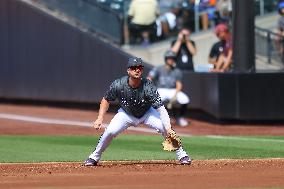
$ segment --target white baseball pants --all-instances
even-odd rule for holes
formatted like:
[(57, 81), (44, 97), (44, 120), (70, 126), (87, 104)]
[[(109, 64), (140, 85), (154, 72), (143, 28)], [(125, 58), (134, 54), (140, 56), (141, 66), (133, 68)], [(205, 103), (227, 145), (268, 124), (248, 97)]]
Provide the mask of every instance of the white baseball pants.
[[(157, 90), (160, 96), (161, 96), (161, 100), (164, 102), (165, 101), (171, 100), (174, 96), (176, 92), (176, 89), (172, 88), (174, 89), (164, 88), (158, 88)], [(183, 92), (181, 90), (179, 93), (178, 91), (177, 98), (177, 102), (180, 104), (188, 104), (190, 101), (189, 97)]]
[[(155, 129), (158, 133), (161, 133), (164, 138), (165, 138), (167, 134), (165, 129), (160, 118), (160, 115), (158, 111), (153, 108), (150, 108), (142, 118), (137, 118), (127, 114), (121, 107), (118, 111), (118, 113), (114, 116), (109, 125), (101, 136), (96, 148), (94, 152), (88, 157), (93, 159), (98, 162), (100, 159), (102, 154), (109, 145), (114, 137), (115, 137), (126, 129), (130, 126), (136, 126), (139, 124), (144, 124), (151, 128)], [(182, 147), (180, 147), (176, 152), (176, 156), (178, 160), (186, 156), (188, 156), (186, 152), (184, 151)]]

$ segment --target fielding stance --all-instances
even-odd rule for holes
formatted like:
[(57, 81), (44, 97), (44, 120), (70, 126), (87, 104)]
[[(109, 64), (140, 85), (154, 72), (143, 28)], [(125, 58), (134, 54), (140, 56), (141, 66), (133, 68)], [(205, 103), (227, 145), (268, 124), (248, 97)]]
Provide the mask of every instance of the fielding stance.
[[(99, 114), (97, 119), (93, 125), (95, 129), (100, 129), (102, 125), (104, 116), (108, 109), (110, 101), (118, 100), (121, 107), (101, 136), (96, 148), (85, 162), (85, 166), (96, 166), (101, 157), (102, 154), (109, 145), (113, 138), (130, 126), (136, 126), (142, 123), (156, 130), (163, 135), (164, 138), (174, 132), (171, 127), (169, 115), (163, 104), (155, 86), (152, 82), (142, 77), (143, 69), (143, 61), (139, 58), (129, 58), (127, 71), (128, 75), (116, 80), (113, 82), (103, 98), (100, 105)], [(191, 159), (181, 146), (180, 148), (176, 150), (176, 155), (181, 164), (191, 164)]]

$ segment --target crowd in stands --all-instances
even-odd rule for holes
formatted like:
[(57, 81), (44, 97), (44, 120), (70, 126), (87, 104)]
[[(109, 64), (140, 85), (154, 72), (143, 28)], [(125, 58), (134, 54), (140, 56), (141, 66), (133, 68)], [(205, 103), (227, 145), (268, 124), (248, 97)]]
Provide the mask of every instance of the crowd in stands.
[[(196, 32), (198, 30), (205, 31), (209, 29), (213, 29), (217, 38), (219, 39), (216, 43), (212, 45), (208, 58), (208, 63), (211, 65), (209, 71), (214, 72), (226, 72), (232, 70), (232, 57), (233, 53), (232, 46), (232, 36), (230, 32), (232, 16), (232, 0), (147, 0), (128, 0), (124, 1), (118, 0), (112, 0), (114, 2), (121, 5), (119, 10), (124, 10), (124, 15), (127, 20), (129, 38), (128, 42), (131, 44), (139, 44), (146, 47), (154, 42), (172, 37), (176, 38), (171, 44), (171, 49), (176, 55), (176, 66), (180, 69), (185, 70), (194, 71), (193, 57), (194, 57), (197, 51), (195, 43), (190, 36), (192, 32)], [(279, 32), (283, 24), (281, 18), (279, 24)], [(126, 5), (128, 1), (127, 9), (121, 7)], [(99, 1), (111, 1), (111, 0), (96, 0)], [(282, 0), (278, 2), (283, 2)]]
[[(193, 57), (197, 51), (195, 43), (191, 38), (191, 32), (195, 32), (194, 16), (196, 7), (195, 0), (184, 1), (180, 0), (172, 1), (174, 0), (132, 0), (129, 7), (128, 16), (129, 29), (132, 43), (140, 44), (143, 46), (147, 46), (154, 41), (163, 38), (171, 36), (177, 36), (175, 40), (171, 42), (171, 49), (176, 55), (175, 61), (178, 68), (182, 70), (194, 71)], [(202, 29), (205, 30), (215, 27), (215, 33), (219, 41), (213, 45), (207, 61), (212, 65), (209, 71), (216, 72), (225, 72), (230, 70), (232, 59), (232, 39), (229, 28), (231, 17), (231, 0), (201, 0), (198, 6), (200, 14)]]
[(128, 24), (130, 35), (130, 43), (134, 44), (138, 44), (140, 43), (145, 46), (155, 41), (177, 35), (179, 30), (186, 28), (193, 32), (197, 30), (195, 21), (199, 19), (198, 27), (200, 26), (201, 30), (207, 30), (221, 23), (225, 23), (230, 24), (232, 8), (232, 4), (231, 0), (200, 0), (198, 5), (195, 0), (131, 0), (128, 11)]

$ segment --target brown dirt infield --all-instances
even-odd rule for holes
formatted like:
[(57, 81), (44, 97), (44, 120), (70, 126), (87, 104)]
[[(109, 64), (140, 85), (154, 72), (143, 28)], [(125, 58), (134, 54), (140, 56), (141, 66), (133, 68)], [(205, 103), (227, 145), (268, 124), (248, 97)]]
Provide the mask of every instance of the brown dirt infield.
[[(214, 188), (218, 189), (253, 188), (284, 188), (284, 158), (280, 159), (240, 160), (194, 160), (190, 166), (183, 166), (174, 161), (116, 162), (100, 162), (99, 166), (95, 167), (85, 167), (80, 163), (54, 163), (0, 164), (0, 188), (72, 188), (158, 188), (190, 188), (195, 189)], [(248, 125), (236, 124), (220, 124), (189, 118), (191, 126), (183, 128), (173, 125), (174, 129), (178, 132), (193, 135), (284, 135), (284, 125), (260, 124), (262, 125), (252, 124)], [(93, 135), (100, 134), (102, 131), (95, 131), (91, 128), (84, 127), (44, 124), (4, 119), (0, 119), (0, 135), (29, 135), (33, 134), (40, 135)], [(37, 106), (0, 104), (0, 113), (34, 116), (57, 119), (66, 119), (86, 121), (91, 121), (96, 118), (97, 112), (89, 110), (58, 108), (43, 106)], [(109, 113), (106, 118), (106, 123), (110, 120), (113, 114)], [(140, 132), (128, 131), (124, 133), (146, 134)]]
[(0, 176), (0, 188), (69, 188), (106, 188), (110, 189), (125, 188), (151, 188), (159, 189), (178, 188), (176, 189), (187, 188), (197, 189), (212, 188), (224, 189), (233, 188), (268, 188), (277, 187), (279, 188), (284, 186), (284, 159), (268, 159), (264, 160), (215, 160), (193, 161), (191, 166), (179, 165), (176, 161), (130, 162), (100, 162), (99, 166), (95, 167), (85, 167), (78, 163), (50, 163), (28, 164), (0, 164), (1, 175)]

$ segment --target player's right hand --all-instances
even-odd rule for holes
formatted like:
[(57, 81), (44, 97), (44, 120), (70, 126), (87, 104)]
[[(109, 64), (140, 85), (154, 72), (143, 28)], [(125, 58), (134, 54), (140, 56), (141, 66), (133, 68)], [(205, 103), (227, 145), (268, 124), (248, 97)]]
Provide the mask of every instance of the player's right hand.
[(98, 119), (94, 122), (93, 123), (93, 127), (97, 130), (101, 129), (102, 125), (102, 121), (104, 120)]

